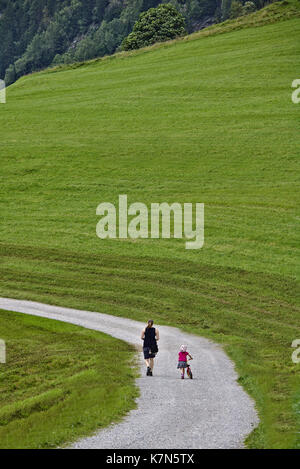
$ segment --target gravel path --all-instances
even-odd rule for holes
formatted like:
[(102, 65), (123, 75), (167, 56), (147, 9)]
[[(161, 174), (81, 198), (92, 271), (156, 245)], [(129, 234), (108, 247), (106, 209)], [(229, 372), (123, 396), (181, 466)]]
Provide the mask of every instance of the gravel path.
[[(244, 439), (258, 423), (258, 419), (253, 402), (237, 382), (237, 376), (232, 363), (220, 346), (206, 339), (185, 333), (175, 328), (158, 325), (160, 333), (159, 353), (156, 359), (153, 377), (145, 377), (145, 367), (141, 359), (141, 377), (136, 381), (141, 391), (137, 402), (138, 407), (127, 415), (123, 421), (98, 432), (92, 436), (78, 441), (72, 448), (137, 449), (144, 448), (161, 449), (242, 448)], [(58, 320), (101, 331), (119, 339), (141, 346), (140, 333), (145, 324), (131, 320), (94, 312), (83, 311), (53, 306), (34, 302), (0, 298), (0, 309), (19, 312)], [(194, 380), (180, 380), (180, 372), (176, 369), (178, 348), (183, 343), (188, 345), (188, 350), (194, 358), (192, 365)]]

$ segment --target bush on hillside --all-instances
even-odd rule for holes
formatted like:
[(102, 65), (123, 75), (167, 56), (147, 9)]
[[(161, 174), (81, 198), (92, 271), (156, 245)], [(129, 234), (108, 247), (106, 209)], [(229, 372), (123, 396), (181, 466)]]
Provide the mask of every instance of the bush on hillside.
[(228, 17), (232, 19), (249, 14), (255, 11), (256, 7), (255, 3), (251, 1), (246, 1), (243, 5), (240, 1), (234, 0), (233, 0), (231, 4), (230, 12)]
[(243, 6), (239, 1), (235, 0), (233, 0), (231, 4), (231, 6), (229, 14), (229, 18), (232, 19), (239, 17), (243, 15)]
[(125, 50), (138, 49), (153, 44), (157, 42), (161, 42), (175, 38), (186, 34), (184, 17), (176, 9), (172, 4), (162, 4), (155, 8), (151, 8), (147, 11), (141, 14), (138, 21), (135, 24), (132, 32), (124, 40), (121, 47)]
[(255, 11), (256, 11), (257, 8), (255, 3), (251, 1), (246, 1), (243, 6), (243, 13), (244, 15), (249, 14)]

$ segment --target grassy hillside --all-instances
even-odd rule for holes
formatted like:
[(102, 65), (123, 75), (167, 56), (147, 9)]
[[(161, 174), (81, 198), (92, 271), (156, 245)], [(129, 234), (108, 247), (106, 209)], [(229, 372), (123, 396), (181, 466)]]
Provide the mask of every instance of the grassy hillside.
[[(20, 77), (31, 72), (41, 70), (53, 64), (68, 64), (114, 53), (119, 47), (124, 39), (131, 31), (140, 14), (145, 11), (160, 4), (162, 0), (127, 0), (126, 2), (119, 0), (0, 0), (0, 78), (4, 79), (8, 85), (12, 84)], [(211, 24), (219, 21), (221, 17), (228, 18), (231, 10), (221, 11), (221, 0), (201, 0), (185, 1), (170, 0), (185, 19), (186, 29), (189, 33), (200, 29), (204, 22)], [(261, 8), (267, 0), (254, 0), (253, 9)]]
[[(297, 238), (297, 190), (299, 182), (299, 119), (299, 107), (291, 102), (291, 83), (297, 77), (300, 19), (292, 17), (287, 21), (164, 45), (54, 73), (46, 72), (24, 77), (8, 89), (7, 105), (0, 107), (1, 143), (0, 295), (29, 299), (104, 312), (144, 320), (150, 317), (162, 324), (171, 324), (213, 338), (223, 344), (237, 365), (241, 382), (256, 400), (262, 423), (246, 442), (251, 447), (296, 447), (299, 421), (299, 366), (291, 362), (291, 342), (299, 336), (299, 242)], [(199, 251), (185, 251), (183, 240), (101, 240), (96, 237), (96, 206), (103, 201), (117, 203), (119, 194), (127, 194), (129, 202), (143, 202), (149, 207), (152, 202), (205, 202), (205, 246)]]
[(133, 350), (127, 344), (100, 333), (63, 323), (0, 310), (0, 338), (6, 342), (7, 356), (7, 363), (0, 365), (0, 448), (52, 448), (79, 437), (117, 420), (133, 407), (137, 392), (134, 386), (135, 371), (132, 367)]

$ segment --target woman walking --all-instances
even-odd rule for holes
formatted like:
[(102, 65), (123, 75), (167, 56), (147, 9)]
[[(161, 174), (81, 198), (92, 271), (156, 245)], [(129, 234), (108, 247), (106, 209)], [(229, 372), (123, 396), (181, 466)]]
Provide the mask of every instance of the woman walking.
[(153, 327), (153, 320), (149, 320), (147, 326), (143, 330), (141, 334), (141, 338), (144, 342), (143, 347), (144, 357), (147, 368), (146, 376), (153, 376), (154, 359), (158, 351), (157, 342), (159, 339), (159, 330)]

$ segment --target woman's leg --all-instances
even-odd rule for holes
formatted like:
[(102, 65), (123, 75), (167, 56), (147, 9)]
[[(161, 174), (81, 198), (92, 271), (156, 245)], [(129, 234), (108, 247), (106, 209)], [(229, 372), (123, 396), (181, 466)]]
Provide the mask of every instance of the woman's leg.
[(154, 359), (152, 358), (150, 358), (150, 367), (152, 371), (154, 367)]

